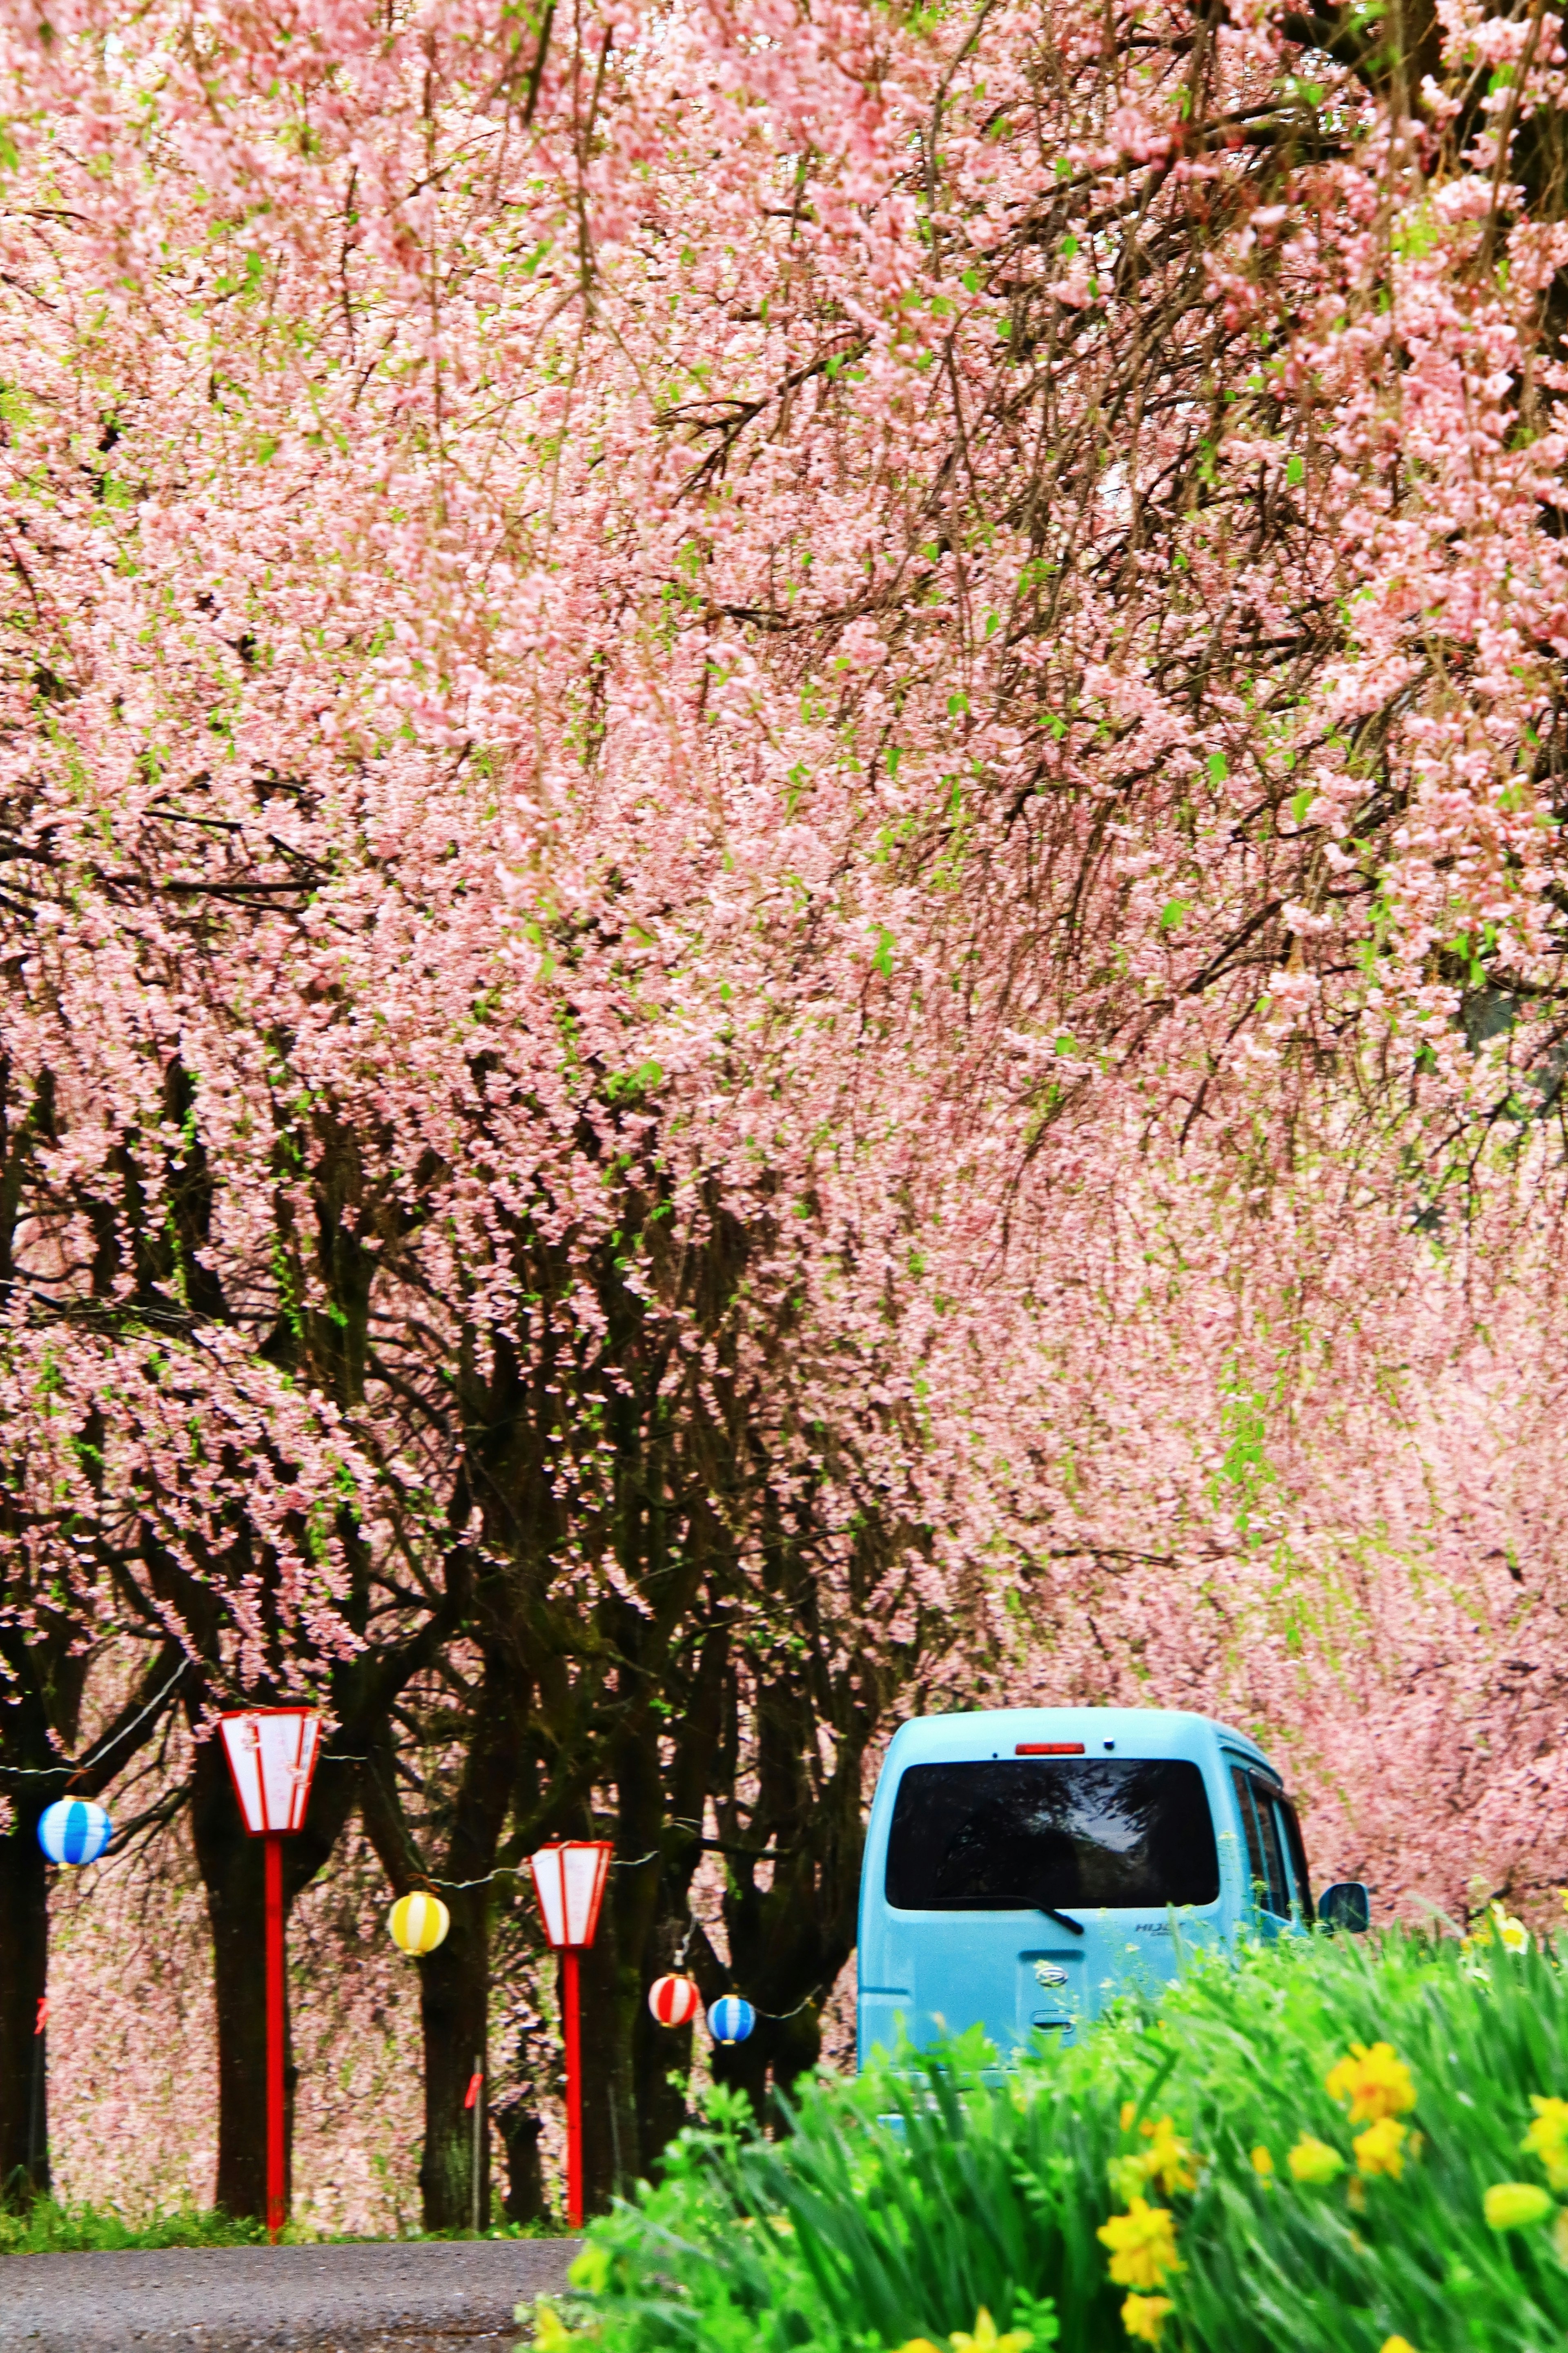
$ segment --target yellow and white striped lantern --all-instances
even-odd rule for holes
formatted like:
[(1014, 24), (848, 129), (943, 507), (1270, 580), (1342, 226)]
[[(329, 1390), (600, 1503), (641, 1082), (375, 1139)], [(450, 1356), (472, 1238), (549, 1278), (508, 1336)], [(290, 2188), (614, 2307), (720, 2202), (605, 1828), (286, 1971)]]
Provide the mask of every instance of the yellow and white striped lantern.
[(441, 1944), (447, 1933), (450, 1923), (449, 1908), (436, 1895), (418, 1890), (398, 1899), (390, 1909), (389, 1928), (395, 1942), (405, 1954), (424, 1957)]

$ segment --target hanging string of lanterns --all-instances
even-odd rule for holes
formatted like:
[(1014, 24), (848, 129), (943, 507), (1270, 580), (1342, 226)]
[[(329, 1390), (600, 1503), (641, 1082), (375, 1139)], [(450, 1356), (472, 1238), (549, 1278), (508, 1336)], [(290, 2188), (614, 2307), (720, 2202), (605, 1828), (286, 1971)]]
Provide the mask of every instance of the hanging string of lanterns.
[[(649, 1988), (647, 2000), (650, 2013), (659, 2025), (677, 2029), (689, 2023), (700, 2006), (700, 1992), (694, 1979), (680, 1973), (658, 1977)], [(716, 2045), (729, 2047), (746, 2041), (755, 2030), (759, 2014), (752, 2004), (740, 1996), (725, 1995), (707, 2010), (707, 2027)]]

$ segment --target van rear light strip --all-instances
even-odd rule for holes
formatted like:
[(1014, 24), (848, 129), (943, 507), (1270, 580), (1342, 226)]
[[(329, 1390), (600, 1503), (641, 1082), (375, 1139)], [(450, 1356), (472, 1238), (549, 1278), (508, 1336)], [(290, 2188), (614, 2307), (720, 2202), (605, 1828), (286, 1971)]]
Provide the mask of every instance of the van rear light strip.
[(1015, 1755), (1023, 1757), (1042, 1756), (1078, 1756), (1086, 1753), (1083, 1742), (1064, 1743), (1024, 1743), (1016, 1745)]

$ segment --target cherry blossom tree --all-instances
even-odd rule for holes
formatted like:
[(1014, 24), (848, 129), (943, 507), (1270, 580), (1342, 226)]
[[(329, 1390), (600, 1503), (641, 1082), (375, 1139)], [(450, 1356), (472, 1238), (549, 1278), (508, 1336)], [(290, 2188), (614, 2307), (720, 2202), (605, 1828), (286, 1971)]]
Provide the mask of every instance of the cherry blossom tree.
[[(412, 1676), (447, 1632), (492, 1641), (554, 1777), (512, 1805), (512, 1834), (594, 1808), (640, 1743), (618, 1799), (621, 2017), (682, 1902), (675, 1777), (648, 1701), (724, 1643), (737, 1805), (765, 1852), (815, 1818), (816, 1953), (781, 1957), (792, 1883), (735, 1885), (731, 1926), (765, 2009), (812, 1997), (842, 1946), (860, 1759), (936, 1625), (959, 1624), (952, 1673), (1228, 1687), (1244, 1625), (1254, 1715), (1303, 1723), (1364, 1806), (1374, 1751), (1352, 1706), (1314, 1716), (1351, 1637), (1394, 1635), (1414, 1571), (1398, 1544), (1363, 1554), (1353, 1607), (1329, 1609), (1365, 1498), (1436, 1482), (1442, 1543), (1467, 1548), (1508, 1402), (1556, 1396), (1507, 1278), (1548, 1263), (1561, 1208), (1560, 207), (1555, 20), (1455, 5), (1399, 33), (1256, 5), (882, 11), (854, 0), (505, 11), (479, 0), (124, 12), (80, 0), (50, 15), (0, 7), (8, 109), (3, 375), (7, 482), (5, 1050), (37, 1172), (7, 1276), (14, 1360), (90, 1327), (116, 1513), (143, 1492), (139, 1416), (180, 1392), (203, 1535), (152, 1546), (145, 1624), (184, 1629), (223, 1593), (202, 1657), (255, 1685), (384, 1637)], [(44, 1445), (54, 1409), (25, 1369), (10, 1382), (15, 1426)], [(1455, 1646), (1470, 1562), (1452, 1560), (1428, 1639)], [(1547, 1477), (1518, 1508), (1544, 1531), (1558, 1509)]]

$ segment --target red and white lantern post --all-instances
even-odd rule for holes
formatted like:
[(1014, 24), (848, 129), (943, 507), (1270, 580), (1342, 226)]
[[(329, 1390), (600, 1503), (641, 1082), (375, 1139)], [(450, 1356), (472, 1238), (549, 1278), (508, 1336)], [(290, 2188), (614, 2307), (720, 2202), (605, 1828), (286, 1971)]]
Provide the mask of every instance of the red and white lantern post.
[(275, 2242), (284, 2224), (286, 2200), (284, 1936), (281, 1839), (302, 1828), (320, 1742), (321, 1717), (305, 1708), (271, 1708), (224, 1714), (218, 1721), (247, 1831), (264, 1839), (268, 2147), (267, 2158), (267, 2218), (269, 2238)]
[(578, 1955), (594, 1943), (612, 1850), (610, 1841), (583, 1841), (551, 1844), (531, 1854), (530, 1863), (548, 1943), (563, 1955), (563, 2017), (566, 2080), (568, 2220), (573, 2228), (581, 2228), (584, 2216)]

